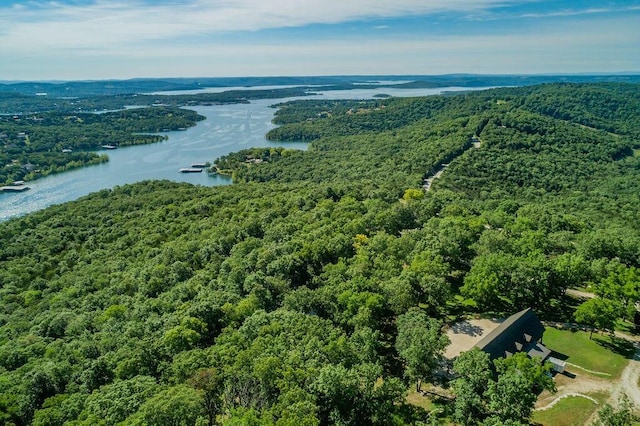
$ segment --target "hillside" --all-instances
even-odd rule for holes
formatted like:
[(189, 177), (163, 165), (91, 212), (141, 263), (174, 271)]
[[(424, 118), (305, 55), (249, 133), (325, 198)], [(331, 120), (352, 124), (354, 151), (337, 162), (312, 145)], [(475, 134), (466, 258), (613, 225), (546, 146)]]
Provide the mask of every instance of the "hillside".
[[(160, 181), (118, 187), (0, 224), (0, 421), (17, 425), (222, 424), (324, 425), (329, 424), (412, 424), (428, 420), (429, 412), (406, 403), (405, 392), (419, 379), (429, 380), (431, 370), (417, 368), (437, 361), (442, 325), (468, 313), (509, 313), (531, 306), (545, 319), (572, 320), (573, 307), (564, 295), (567, 288), (591, 283), (625, 315), (640, 298), (640, 190), (640, 84), (604, 83), (600, 84), (554, 84), (493, 90), (454, 96), (366, 101), (304, 101), (282, 105), (275, 120), (282, 125), (268, 136), (274, 139), (311, 141), (309, 150), (250, 150), (216, 160), (217, 166), (235, 177), (236, 186), (205, 188)], [(414, 334), (434, 351), (417, 364), (407, 348)], [(427, 194), (420, 186), (441, 164), (451, 164)], [(453, 419), (453, 406), (440, 415)]]

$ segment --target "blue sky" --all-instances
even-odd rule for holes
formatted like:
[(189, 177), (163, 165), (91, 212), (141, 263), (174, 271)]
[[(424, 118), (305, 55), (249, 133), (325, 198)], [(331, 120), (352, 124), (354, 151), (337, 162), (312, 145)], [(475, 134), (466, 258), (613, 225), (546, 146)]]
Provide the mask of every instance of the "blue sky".
[(640, 0), (564, 0), (172, 0), (3, 0), (0, 4), (0, 80), (102, 79), (144, 77), (191, 77), (272, 75), (425, 74), (467, 73), (506, 74), (640, 72)]

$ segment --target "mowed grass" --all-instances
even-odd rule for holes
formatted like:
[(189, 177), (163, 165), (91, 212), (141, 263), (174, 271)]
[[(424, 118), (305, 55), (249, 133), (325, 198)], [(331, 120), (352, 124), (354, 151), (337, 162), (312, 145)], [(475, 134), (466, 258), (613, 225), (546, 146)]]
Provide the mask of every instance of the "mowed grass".
[(421, 408), (427, 412), (430, 412), (438, 407), (432, 402), (430, 398), (424, 396), (420, 393), (416, 392), (415, 387), (412, 386), (409, 390), (407, 394), (406, 399), (407, 403), (417, 407)]
[(549, 409), (543, 410), (535, 411), (532, 419), (534, 423), (551, 426), (580, 426), (584, 425), (589, 417), (601, 406), (594, 403), (594, 402), (586, 398), (578, 396), (570, 396), (562, 399)]
[(607, 378), (616, 379), (621, 373), (634, 353), (634, 349), (631, 343), (618, 338), (607, 335), (601, 335), (594, 333), (592, 339), (589, 339), (589, 332), (564, 330), (547, 327), (543, 337), (544, 344), (551, 350), (568, 357), (566, 361), (588, 370), (608, 374)]
[(413, 413), (409, 414), (405, 411), (404, 422), (403, 424), (415, 424), (417, 420), (423, 421), (427, 418), (426, 414), (430, 413), (436, 418), (439, 425), (447, 426), (448, 425), (454, 425), (447, 416), (443, 414), (446, 410), (446, 406), (447, 402), (444, 398), (440, 398), (434, 395), (426, 396), (415, 391), (415, 384), (412, 383), (405, 399), (408, 406), (412, 408)]

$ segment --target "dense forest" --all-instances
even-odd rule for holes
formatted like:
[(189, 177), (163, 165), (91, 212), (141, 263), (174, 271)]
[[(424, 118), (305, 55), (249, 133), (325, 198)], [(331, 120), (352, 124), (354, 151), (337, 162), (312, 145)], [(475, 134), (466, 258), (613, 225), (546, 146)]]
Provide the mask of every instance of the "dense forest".
[[(116, 95), (94, 95), (79, 97), (68, 97), (60, 98), (46, 95), (28, 95), (20, 93), (0, 92), (0, 114), (7, 114), (11, 115), (17, 112), (28, 113), (40, 113), (48, 111), (54, 111), (59, 113), (100, 112), (111, 110), (120, 110), (130, 107), (149, 107), (153, 106), (176, 107), (203, 105), (213, 105), (235, 103), (247, 103), (251, 100), (266, 99), (274, 99), (309, 95), (312, 90), (308, 87), (261, 89), (251, 90), (228, 90), (218, 93), (172, 94), (145, 94), (131, 93)], [(324, 90), (335, 89), (339, 87), (327, 86)]]
[[(10, 425), (272, 425), (509, 424), (528, 425), (536, 391), (553, 388), (545, 366), (519, 355), (491, 365), (480, 351), (470, 351), (452, 365), (458, 378), (450, 385), (455, 397), (443, 410), (427, 410), (407, 403), (406, 390), (435, 379), (447, 341), (442, 328), (469, 313), (509, 314), (530, 306), (544, 319), (570, 321), (578, 318), (600, 330), (633, 313), (640, 298), (640, 84), (607, 83), (599, 84), (556, 84), (491, 90), (454, 96), (363, 101), (301, 101), (280, 106), (271, 139), (311, 141), (305, 152), (280, 148), (247, 150), (213, 161), (218, 170), (234, 175), (236, 186), (208, 188), (157, 180), (106, 190), (0, 224), (0, 423)], [(564, 293), (567, 289), (591, 285), (599, 297), (578, 307)], [(426, 193), (421, 184), (445, 163), (450, 166)], [(609, 315), (587, 315), (605, 308)]]
[(40, 114), (21, 114), (0, 116), (0, 165), (0, 183), (8, 183), (18, 180), (32, 180), (42, 176), (108, 160), (107, 155), (99, 155), (94, 152), (104, 146), (116, 147), (157, 142), (164, 140), (165, 136), (156, 133), (174, 130), (183, 130), (194, 125), (205, 118), (192, 111), (178, 108), (164, 107), (139, 108), (103, 113), (105, 114), (47, 112)]

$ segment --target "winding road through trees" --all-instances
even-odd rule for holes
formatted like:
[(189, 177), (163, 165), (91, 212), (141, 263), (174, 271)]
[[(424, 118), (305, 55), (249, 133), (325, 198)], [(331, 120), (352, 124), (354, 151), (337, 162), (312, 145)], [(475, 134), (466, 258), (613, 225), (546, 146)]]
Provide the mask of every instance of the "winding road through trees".
[[(427, 193), (430, 189), (435, 179), (439, 179), (442, 175), (450, 163), (442, 163), (439, 167), (433, 174), (429, 176), (424, 178), (423, 183), (423, 188)], [(470, 146), (476, 149), (481, 147), (482, 142), (477, 135), (471, 138), (472, 145)], [(466, 152), (468, 150), (463, 150), (458, 157)]]

